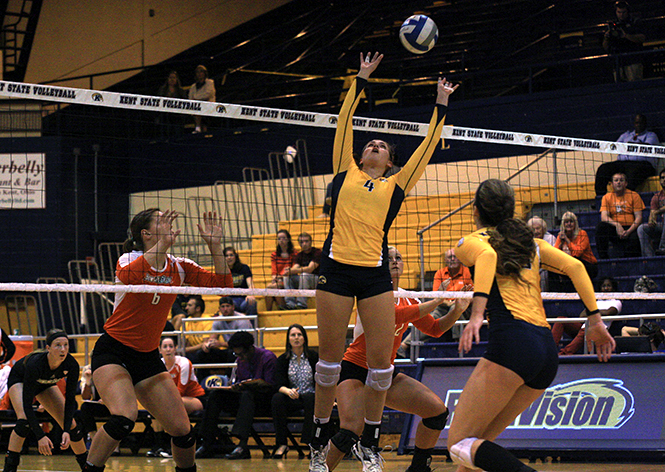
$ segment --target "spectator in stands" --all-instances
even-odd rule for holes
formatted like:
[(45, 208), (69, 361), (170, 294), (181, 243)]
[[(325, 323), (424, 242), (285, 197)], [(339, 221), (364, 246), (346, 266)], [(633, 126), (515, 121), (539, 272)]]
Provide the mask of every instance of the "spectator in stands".
[[(297, 254), (294, 265), (284, 268), (284, 287), (287, 289), (315, 289), (317, 283), (321, 258), (321, 250), (312, 246), (312, 238), (310, 234), (303, 232), (298, 236), (298, 240), (301, 250)], [(285, 297), (286, 309), (307, 309), (307, 297)]]
[[(615, 12), (616, 18), (608, 23), (607, 31), (604, 33), (602, 45), (605, 50), (611, 54), (621, 54), (641, 51), (646, 38), (640, 21), (632, 17), (629, 3), (625, 1), (617, 1), (615, 4)], [(628, 56), (630, 57), (618, 57), (618, 67), (614, 71), (614, 77), (616, 82), (621, 82), (642, 80), (643, 76), (643, 65), (640, 57)]]
[[(357, 440), (363, 429), (365, 386), (368, 373), (366, 340), (361, 321), (358, 320), (354, 329), (354, 340), (344, 354), (337, 394), (337, 401), (340, 420), (340, 431), (332, 437), (329, 446), (330, 450), (327, 459), (327, 464), (330, 470), (334, 470), (342, 458), (353, 449), (357, 453)], [(446, 424), (448, 416), (448, 409), (442, 400), (426, 386), (403, 373), (397, 373), (387, 391), (386, 406), (403, 412), (417, 415), (423, 418), (417, 428), (414, 455), (408, 472), (431, 472), (429, 466), (432, 450)], [(428, 313), (442, 303), (444, 299), (435, 299), (420, 304), (418, 300), (399, 297), (395, 299), (395, 326), (392, 346), (391, 363), (393, 363), (402, 336), (410, 322), (433, 337), (439, 337), (452, 326), (469, 304), (471, 299), (457, 299), (454, 307), (443, 317), (437, 320)], [(400, 252), (394, 247), (389, 247), (389, 266), (394, 290), (400, 292), (399, 281), (404, 266)]]
[[(184, 332), (199, 331), (211, 331), (214, 320), (188, 321), (189, 322), (182, 321), (186, 318), (211, 318), (215, 315), (205, 313), (205, 302), (200, 295), (189, 296), (185, 309), (186, 316), (179, 316), (174, 319), (173, 323), (175, 330), (180, 330), (184, 323)], [(207, 340), (208, 336), (204, 334), (190, 334), (186, 336), (185, 353), (188, 359), (195, 361), (204, 344)]]
[[(554, 323), (552, 330), (552, 334), (557, 345), (558, 345), (564, 331), (573, 338), (571, 342), (560, 350), (559, 355), (570, 355), (577, 354), (583, 347), (585, 335), (584, 323)], [(596, 301), (600, 312), (601, 316), (615, 316), (620, 314), (622, 310), (622, 301), (613, 299), (610, 300), (605, 299)], [(618, 283), (611, 277), (604, 277), (600, 280), (599, 289), (600, 292), (618, 292)], [(580, 316), (587, 316), (586, 310), (583, 310)]]
[[(547, 231), (547, 224), (543, 219), (537, 216), (535, 216), (527, 221), (527, 225), (531, 228), (534, 233), (534, 237), (542, 239), (551, 245), (554, 245), (556, 239), (552, 234)], [(541, 267), (540, 272), (540, 281), (541, 291), (545, 292), (549, 290), (549, 272)]]
[[(607, 191), (607, 187), (616, 173), (622, 173), (626, 175), (629, 189), (634, 191), (648, 178), (655, 174), (656, 162), (656, 158), (632, 154), (619, 154), (617, 161), (606, 162), (600, 165), (597, 170), (595, 180), (595, 189), (597, 197), (604, 195)], [(622, 143), (627, 143), (639, 145), (656, 145), (660, 143), (658, 137), (653, 131), (647, 131), (647, 120), (646, 116), (639, 114), (634, 117), (634, 130), (627, 131), (618, 138), (617, 142)]]
[[(594, 280), (598, 273), (598, 269), (597, 260), (592, 251), (588, 235), (585, 230), (579, 228), (579, 224), (576, 215), (572, 212), (566, 212), (562, 217), (561, 228), (554, 245), (557, 248), (581, 261), (584, 265), (590, 279)], [(561, 292), (574, 292), (574, 287), (570, 279), (566, 275), (552, 273), (551, 278), (551, 290)]]
[(665, 217), (660, 218), (660, 223), (658, 218), (665, 213), (665, 169), (659, 173), (659, 182), (661, 186), (661, 190), (653, 195), (650, 204), (650, 210), (648, 222), (643, 224), (638, 227), (637, 231), (641, 246), (642, 257), (652, 257), (656, 255), (660, 256), (665, 255)]
[[(235, 357), (232, 350), (228, 347), (228, 341), (234, 333), (222, 333), (220, 339), (220, 334), (216, 333), (212, 333), (203, 343), (194, 360), (198, 364), (235, 363)], [(212, 325), (212, 331), (232, 330), (239, 331), (243, 330), (250, 331), (254, 329), (252, 321), (248, 319), (244, 319), (226, 320), (227, 317), (243, 316), (245, 315), (234, 310), (235, 305), (231, 297), (225, 296), (220, 298), (218, 310)], [(197, 369), (198, 379), (201, 381), (211, 374), (213, 369)]]
[[(199, 64), (195, 69), (195, 83), (189, 88), (188, 97), (191, 100), (214, 102), (216, 98), (216, 92), (214, 82), (212, 79), (208, 78), (208, 72), (205, 66)], [(195, 126), (194, 134), (207, 131), (207, 127), (202, 116), (194, 114)]]
[[(290, 233), (284, 229), (280, 229), (277, 233), (277, 244), (276, 249), (271, 255), (271, 267), (272, 281), (266, 287), (270, 289), (285, 289), (284, 282), (285, 271), (296, 263), (297, 252), (294, 247)], [(276, 300), (279, 309), (285, 309), (286, 305), (283, 297), (277, 297), (267, 296), (265, 297), (267, 311), (272, 311), (273, 304)]]
[[(188, 92), (182, 88), (179, 76), (177, 72), (173, 70), (169, 72), (165, 81), (158, 90), (157, 95), (162, 97), (180, 99), (188, 99)], [(182, 115), (173, 113), (159, 113), (156, 118), (156, 124), (163, 137), (167, 137), (173, 134), (179, 134), (182, 130), (183, 122)]]
[(286, 346), (285, 353), (277, 358), (275, 374), (275, 385), (278, 389), (272, 399), (272, 415), (274, 420), (275, 434), (275, 448), (271, 457), (277, 459), (285, 457), (289, 449), (287, 443), (287, 432), (288, 428), (287, 419), (290, 414), (304, 410), (303, 428), (301, 436), (301, 443), (308, 444), (311, 438), (315, 388), (314, 375), (316, 362), (318, 362), (318, 354), (309, 348), (307, 333), (303, 326), (294, 323), (287, 329)]
[[(160, 342), (159, 351), (161, 355), (167, 371), (173, 380), (179, 392), (188, 415), (198, 411), (202, 411), (204, 407), (203, 403), (205, 392), (197, 380), (195, 374), (193, 366), (190, 360), (184, 357), (176, 355), (176, 344), (172, 337), (163, 337)], [(170, 445), (170, 439), (159, 422), (155, 420), (152, 425), (156, 433), (156, 441), (152, 448), (147, 454), (148, 457), (160, 457), (167, 458), (172, 457)]]
[[(231, 271), (233, 278), (233, 288), (254, 289), (253, 277), (251, 269), (247, 264), (243, 264), (240, 259), (235, 248), (229, 246), (223, 249), (227, 264)], [(231, 297), (235, 305), (235, 309), (240, 312), (250, 315), (257, 315), (257, 305), (256, 298), (252, 295), (247, 296), (233, 295)]]
[(212, 390), (209, 395), (201, 430), (203, 441), (202, 446), (196, 451), (196, 456), (201, 458), (214, 457), (218, 418), (223, 410), (227, 414), (236, 415), (231, 434), (240, 439), (237, 447), (224, 457), (231, 460), (240, 459), (247, 459), (251, 457), (247, 444), (256, 412), (269, 416), (272, 397), (275, 391), (275, 378), (276, 356), (269, 350), (255, 346), (252, 334), (246, 331), (239, 331), (230, 337), (228, 344), (237, 358), (237, 366), (235, 378), (230, 386)]
[[(87, 452), (83, 437), (83, 428), (72, 418), (77, 408), (76, 393), (79, 376), (79, 364), (69, 352), (69, 338), (63, 330), (53, 329), (47, 333), (45, 350), (34, 351), (16, 362), (8, 376), (8, 392), (17, 420), (10, 436), (5, 459), (4, 472), (16, 472), (20, 461), (20, 454), (26, 437), (31, 432), (37, 437), (39, 454), (51, 455), (54, 446), (50, 438), (44, 433), (32, 407), (35, 398), (63, 429), (62, 440), (58, 446), (63, 450), (71, 447), (82, 470), (87, 460)], [(56, 384), (60, 379), (66, 379), (66, 388), (64, 396)]]
[(188, 92), (181, 87), (181, 82), (178, 73), (172, 69), (169, 73), (165, 82), (159, 89), (157, 93), (158, 96), (171, 98), (184, 99), (188, 99)]
[(642, 221), (642, 211), (644, 207), (644, 203), (640, 195), (626, 188), (627, 184), (626, 175), (622, 173), (615, 173), (612, 179), (613, 192), (609, 192), (603, 197), (601, 205), (601, 220), (596, 227), (596, 242), (599, 258), (604, 259), (609, 258), (609, 242), (620, 250), (620, 257), (640, 257), (641, 253), (640, 242), (636, 231)]
[[(433, 285), (433, 291), (469, 291), (473, 290), (473, 279), (468, 268), (461, 263), (454, 253), (454, 249), (449, 249), (445, 254), (445, 259), (446, 267), (440, 269), (435, 273)], [(432, 315), (436, 320), (446, 315), (457, 299), (447, 299), (437, 306)], [(408, 353), (413, 336), (410, 332), (402, 341), (398, 354), (403, 357), (408, 357)], [(451, 328), (452, 333), (452, 339), (458, 339), (462, 329), (456, 325)], [(432, 338), (421, 333), (420, 340), (425, 340)], [(463, 312), (461, 318), (465, 319)]]

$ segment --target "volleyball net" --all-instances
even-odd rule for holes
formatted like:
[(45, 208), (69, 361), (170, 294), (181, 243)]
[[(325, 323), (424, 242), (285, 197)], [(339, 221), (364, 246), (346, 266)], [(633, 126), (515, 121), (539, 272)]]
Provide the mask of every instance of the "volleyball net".
[[(238, 292), (260, 296), (282, 294), (265, 289), (271, 279), (270, 253), (275, 250), (277, 229), (289, 230), (296, 250), (300, 233), (310, 233), (315, 247), (321, 247), (330, 226), (324, 213), (327, 184), (332, 180), (330, 157), (337, 118), (336, 114), (260, 107), (0, 81), (0, 121), (5, 150), (0, 156), (0, 208), (5, 209), (6, 269), (1, 291), (25, 301), (27, 312), (35, 312), (35, 326), (19, 330), (42, 331), (56, 324), (78, 333), (84, 321), (94, 333), (109, 315), (115, 293), (114, 270), (131, 217), (145, 208), (175, 209), (180, 215), (174, 225), (181, 233), (171, 252), (208, 267), (213, 264), (196, 226), (204, 212), (215, 211), (224, 219), (225, 246), (235, 246), (242, 262), (250, 266), (256, 290)], [(454, 113), (450, 113), (442, 135), (442, 143), (420, 181), (407, 197), (389, 233), (388, 243), (398, 248), (406, 265), (399, 285), (422, 297), (431, 290), (434, 272), (445, 266), (444, 253), (455, 246), (461, 236), (475, 230), (470, 203), (477, 185), (489, 177), (509, 180), (516, 190), (518, 217), (540, 216), (555, 233), (564, 210), (580, 214), (580, 225), (591, 233), (597, 211), (593, 177), (599, 164), (616, 159), (618, 154), (636, 154), (658, 160), (665, 157), (665, 148), (561, 136), (455, 126)], [(361, 108), (354, 119), (356, 147), (377, 136), (396, 143), (401, 159), (406, 160), (426, 133), (428, 116), (416, 122), (363, 116)], [(617, 271), (623, 298), (631, 298), (632, 279), (644, 274)], [(238, 294), (232, 289), (214, 290), (183, 288), (174, 290), (181, 294), (200, 293), (211, 300), (223, 294)], [(208, 132), (192, 135), (194, 114), (202, 117)], [(573, 300), (574, 294), (547, 294), (545, 298)]]

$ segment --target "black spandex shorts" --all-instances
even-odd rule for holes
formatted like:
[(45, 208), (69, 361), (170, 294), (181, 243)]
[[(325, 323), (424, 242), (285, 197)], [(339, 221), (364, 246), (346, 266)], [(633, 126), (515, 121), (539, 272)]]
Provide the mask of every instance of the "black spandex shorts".
[(520, 376), (528, 387), (535, 389), (545, 389), (550, 386), (556, 375), (558, 368), (558, 350), (550, 329), (534, 325), (521, 320), (502, 318), (490, 319), (489, 328), (489, 340), (487, 349), (483, 357), (511, 370)]
[[(340, 378), (338, 384), (346, 380), (355, 379), (365, 384), (368, 373), (368, 369), (359, 366), (351, 362), (342, 359), (341, 366), (342, 368), (340, 374)], [(398, 371), (394, 370), (392, 376), (393, 380), (398, 374)]]
[(123, 366), (131, 376), (134, 385), (145, 379), (152, 377), (162, 372), (166, 372), (165, 366), (161, 359), (157, 349), (149, 352), (143, 352), (137, 351), (121, 343), (106, 333), (104, 333), (95, 344), (94, 351), (93, 349), (91, 366), (93, 372), (100, 367), (110, 364), (115, 364)]
[(393, 292), (391, 276), (387, 264), (380, 267), (364, 267), (346, 264), (335, 261), (322, 254), (317, 289), (348, 297), (355, 297), (360, 300), (372, 297), (387, 292)]
[[(16, 384), (20, 383), (24, 383), (26, 366), (24, 362), (17, 362), (12, 368), (8, 377), (7, 382), (7, 390)], [(56, 384), (37, 384), (35, 391), (35, 396), (41, 393)]]

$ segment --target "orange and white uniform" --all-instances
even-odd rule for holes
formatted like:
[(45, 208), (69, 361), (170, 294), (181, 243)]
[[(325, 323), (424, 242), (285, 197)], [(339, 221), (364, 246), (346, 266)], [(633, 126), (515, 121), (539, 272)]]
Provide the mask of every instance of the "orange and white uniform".
[(191, 361), (185, 357), (179, 356), (175, 356), (175, 362), (171, 369), (168, 372), (172, 379), (173, 379), (181, 397), (199, 397), (204, 395), (205, 391), (199, 383), (195, 375), (193, 366)]
[[(139, 352), (149, 352), (157, 349), (166, 321), (177, 294), (137, 293), (123, 293), (116, 296), (113, 313), (105, 323), (104, 330), (114, 339)], [(116, 271), (116, 284), (129, 285), (176, 286), (188, 285), (204, 287), (232, 287), (232, 274), (216, 274), (204, 269), (191, 260), (167, 255), (165, 265), (160, 271), (151, 267), (143, 255), (143, 251), (134, 251), (122, 255), (118, 261)]]
[[(428, 314), (421, 318), (420, 313), (419, 301), (417, 299), (397, 298), (395, 304), (395, 327), (393, 347), (391, 355), (391, 364), (394, 362), (404, 334), (410, 323), (426, 334), (433, 337), (440, 337), (444, 332), (440, 328), (437, 320)], [(354, 330), (354, 340), (347, 349), (344, 355), (343, 360), (350, 362), (364, 368), (367, 368), (365, 334), (360, 319), (357, 318)]]

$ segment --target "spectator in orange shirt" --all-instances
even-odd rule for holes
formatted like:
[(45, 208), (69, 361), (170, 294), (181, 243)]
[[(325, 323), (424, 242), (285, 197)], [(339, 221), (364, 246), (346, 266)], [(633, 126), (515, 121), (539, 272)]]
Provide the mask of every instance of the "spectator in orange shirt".
[[(566, 212), (562, 217), (561, 228), (554, 245), (557, 248), (581, 261), (584, 265), (590, 279), (594, 280), (598, 273), (597, 260), (592, 251), (588, 235), (585, 230), (580, 229), (576, 215), (572, 212)], [(571, 292), (575, 290), (569, 278), (563, 275), (557, 274), (553, 274), (552, 280), (553, 284), (552, 291)]]
[(622, 173), (614, 173), (612, 180), (613, 191), (608, 193), (603, 197), (601, 205), (601, 220), (596, 227), (596, 241), (599, 259), (609, 259), (609, 243), (612, 242), (613, 246), (621, 252), (620, 257), (641, 257), (641, 248), (637, 230), (642, 222), (642, 211), (645, 205), (640, 195), (627, 188), (627, 182), (626, 175)]
[[(435, 273), (433, 285), (433, 291), (469, 291), (473, 289), (473, 279), (468, 268), (461, 263), (454, 253), (454, 249), (449, 249), (445, 254), (446, 267), (440, 269)], [(436, 320), (445, 316), (453, 305), (456, 299), (445, 299), (431, 314)], [(402, 341), (398, 354), (403, 357), (408, 357), (408, 351), (412, 338), (411, 332)], [(456, 325), (451, 328), (452, 339), (459, 339), (462, 330), (460, 326)], [(431, 339), (431, 337), (421, 333), (420, 340), (424, 340)], [(464, 312), (461, 317), (463, 319), (469, 319)]]

